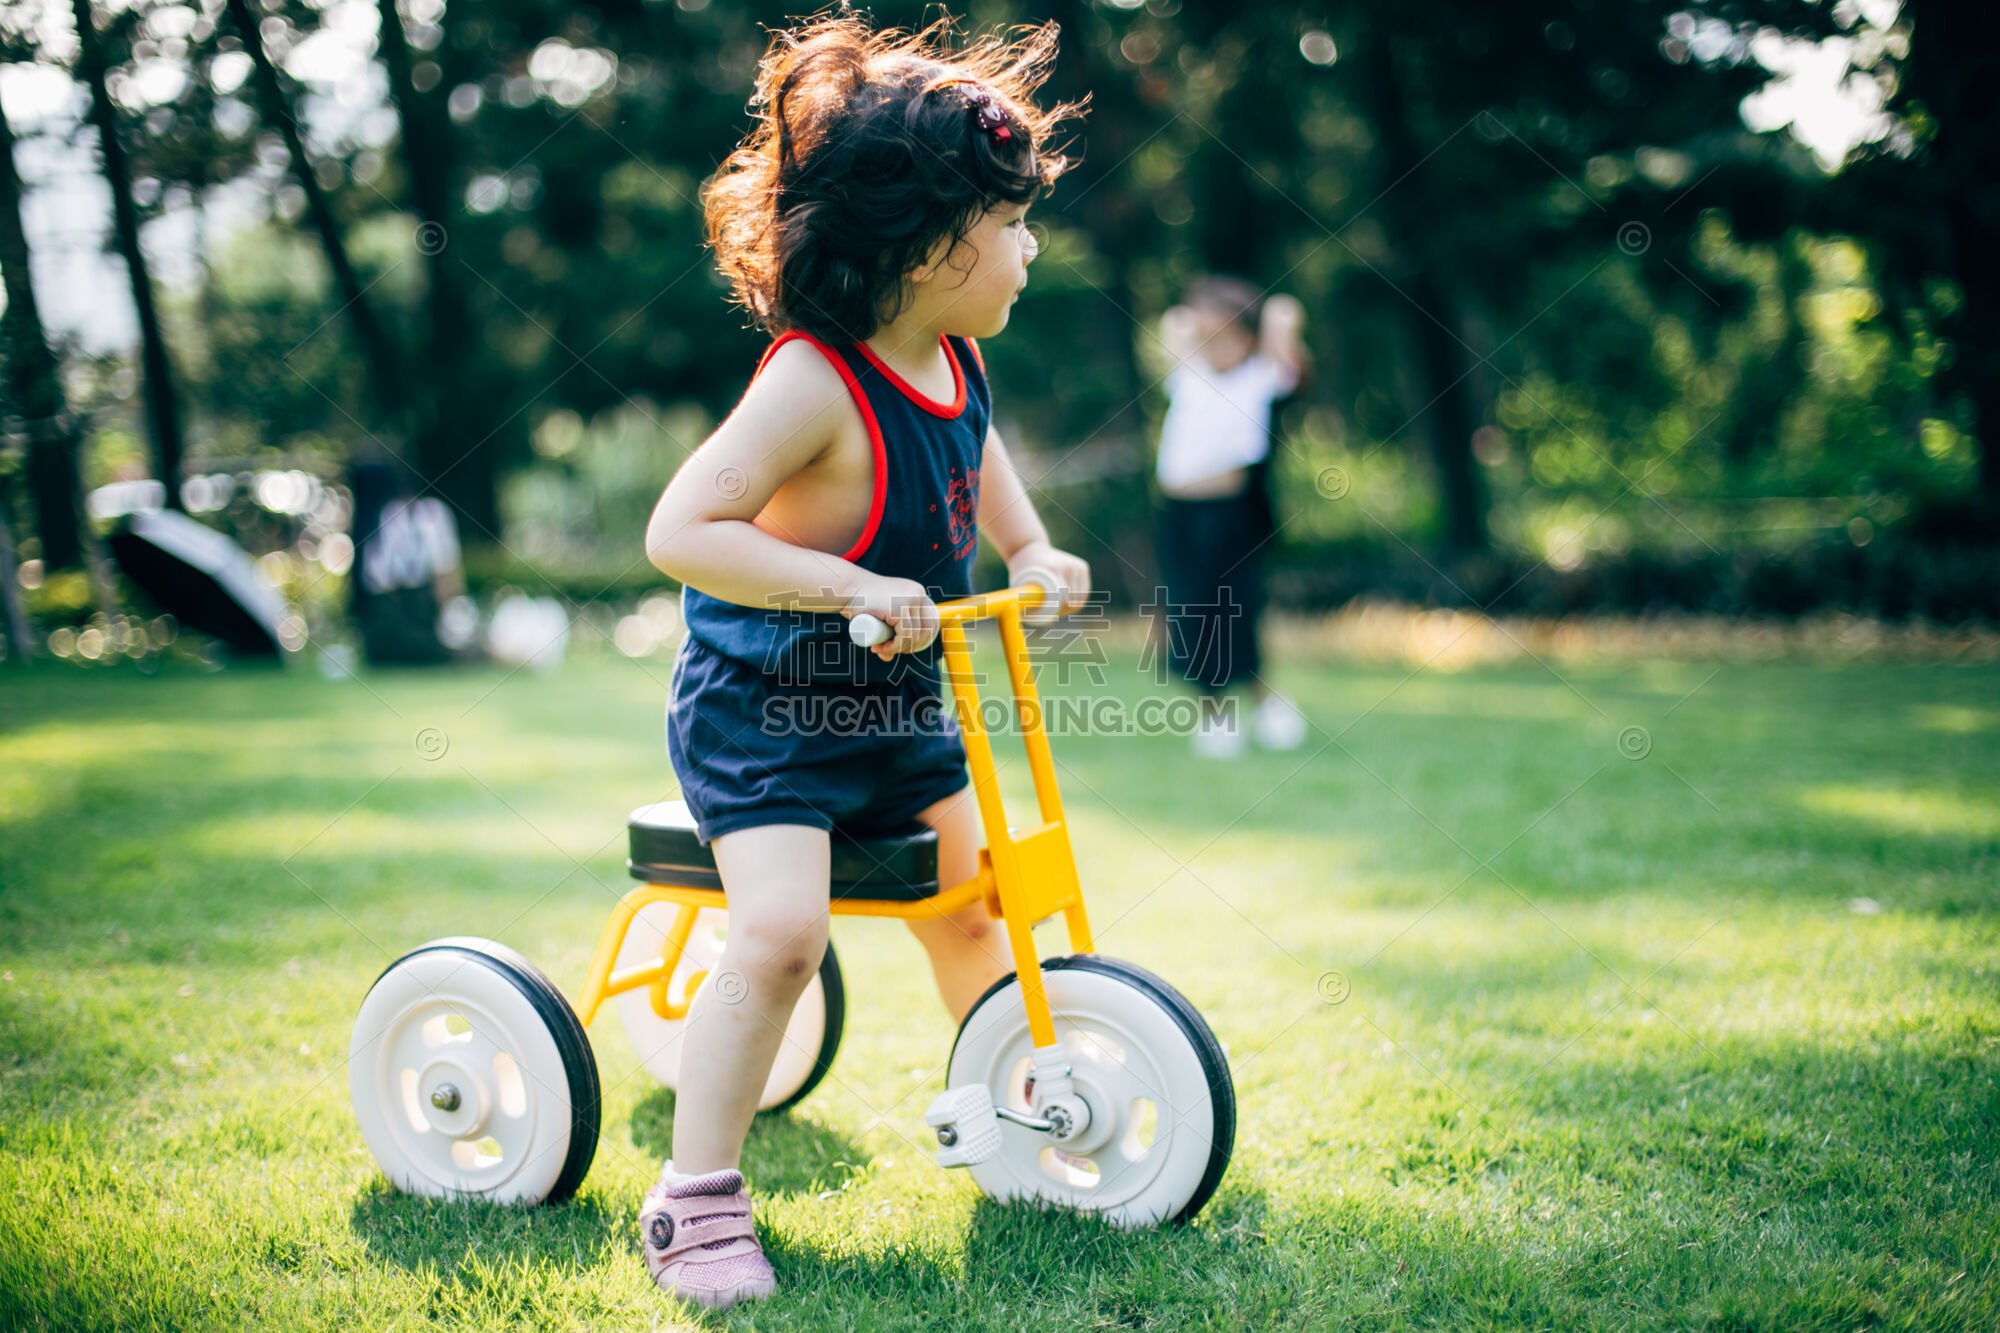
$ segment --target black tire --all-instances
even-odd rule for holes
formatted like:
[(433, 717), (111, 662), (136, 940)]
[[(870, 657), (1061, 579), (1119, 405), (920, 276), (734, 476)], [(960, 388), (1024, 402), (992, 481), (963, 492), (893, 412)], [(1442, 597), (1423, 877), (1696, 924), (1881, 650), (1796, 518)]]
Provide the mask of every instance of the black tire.
[(798, 1089), (780, 1102), (758, 1112), (763, 1115), (779, 1114), (800, 1102), (814, 1090), (830, 1071), (842, 1038), (844, 1023), (844, 984), (835, 949), (830, 939), (818, 971), (825, 1008), (825, 1020), (820, 1047), (810, 1071)]
[(584, 1179), (593, 1161), (600, 1131), (601, 1093), (598, 1071), (585, 1030), (559, 988), (524, 956), (497, 942), (476, 937), (450, 937), (430, 942), (396, 960), (376, 978), (376, 983), (406, 960), (427, 953), (456, 953), (501, 975), (527, 999), (544, 1023), (559, 1052), (565, 1070), (571, 1114), (571, 1130), (566, 1159), (555, 1183), (541, 1203), (560, 1203), (573, 1195)]
[[(1165, 1221), (1170, 1225), (1187, 1225), (1217, 1189), (1231, 1159), (1236, 1123), (1236, 1104), (1232, 1076), (1220, 1044), (1196, 1007), (1162, 978), (1134, 964), (1095, 954), (1077, 954), (1042, 960), (1041, 967), (1044, 972), (1072, 970), (1097, 973), (1123, 982), (1151, 998), (1183, 1030), (1202, 1065), (1214, 1109), (1214, 1130), (1208, 1163), (1194, 1193), (1180, 1211)], [(961, 1036), (986, 1002), (1016, 983), (1017, 972), (1010, 972), (987, 989), (970, 1009), (958, 1032)], [(945, 1069), (950, 1070), (959, 1044), (956, 1036)]]

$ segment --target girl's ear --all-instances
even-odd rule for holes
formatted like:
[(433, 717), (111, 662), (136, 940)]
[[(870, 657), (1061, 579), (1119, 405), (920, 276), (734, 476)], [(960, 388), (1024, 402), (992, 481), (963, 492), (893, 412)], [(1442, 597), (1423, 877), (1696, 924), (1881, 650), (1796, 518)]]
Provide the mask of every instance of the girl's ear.
[(946, 236), (935, 242), (927, 257), (911, 270), (907, 276), (910, 281), (917, 283), (925, 283), (935, 276), (949, 249), (950, 237)]

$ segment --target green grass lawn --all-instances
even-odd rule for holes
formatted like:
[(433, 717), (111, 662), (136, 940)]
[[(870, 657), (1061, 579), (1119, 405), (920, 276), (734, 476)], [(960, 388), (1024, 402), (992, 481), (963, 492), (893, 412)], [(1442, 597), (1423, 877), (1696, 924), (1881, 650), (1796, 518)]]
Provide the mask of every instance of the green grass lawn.
[[(1139, 1233), (983, 1201), (967, 1177), (931, 1165), (922, 1120), (953, 1036), (913, 939), (893, 922), (838, 920), (851, 1011), (835, 1075), (791, 1114), (759, 1123), (745, 1152), (781, 1294), (729, 1317), (694, 1317), (651, 1287), (636, 1245), (635, 1211), (669, 1144), (673, 1098), (643, 1075), (610, 1009), (591, 1029), (606, 1088), (602, 1141), (589, 1180), (567, 1206), (511, 1210), (414, 1200), (386, 1189), (350, 1115), (344, 1059), (354, 1010), (388, 961), (433, 936), (481, 933), (522, 949), (573, 994), (623, 876), (624, 812), (675, 792), (660, 736), (666, 664), (596, 660), (557, 673), (372, 674), (363, 682), (245, 672), (163, 678), (45, 669), (0, 684), (0, 1327), (788, 1326), (1113, 1327), (1990, 1328), (2000, 1324), (2000, 916), (2000, 667), (1646, 664), (1435, 672), (1283, 660), (1273, 674), (1320, 728), (1304, 752), (1201, 765), (1178, 736), (1062, 737), (1055, 742), (1100, 950), (1164, 974), (1202, 1009), (1230, 1051), (1241, 1111), (1234, 1164), (1193, 1228)], [(1099, 689), (1130, 701), (1152, 688), (1124, 657)], [(1030, 809), (1017, 749), (1003, 773), (1018, 812)], [(415, 737), (435, 726), (449, 748), (426, 758)]]

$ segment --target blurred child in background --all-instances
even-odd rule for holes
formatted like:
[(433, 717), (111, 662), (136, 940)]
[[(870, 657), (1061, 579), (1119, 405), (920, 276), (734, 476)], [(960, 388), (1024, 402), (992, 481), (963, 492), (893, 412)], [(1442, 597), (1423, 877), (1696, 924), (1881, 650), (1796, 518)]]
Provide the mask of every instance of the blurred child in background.
[[(1162, 428), (1155, 473), (1161, 493), (1157, 541), (1167, 594), (1166, 643), (1169, 668), (1202, 696), (1201, 715), (1192, 746), (1203, 757), (1228, 758), (1241, 753), (1250, 735), (1268, 749), (1294, 749), (1304, 741), (1308, 724), (1297, 708), (1263, 681), (1259, 634), (1264, 601), (1262, 550), (1276, 530), (1270, 478), (1275, 404), (1297, 391), (1310, 369), (1301, 337), (1303, 307), (1287, 294), (1262, 298), (1255, 286), (1236, 278), (1211, 274), (1191, 283), (1184, 298), (1162, 320), (1162, 336), (1173, 365), (1165, 381), (1169, 405)], [(1251, 706), (1247, 727), (1232, 694), (1246, 686)]]

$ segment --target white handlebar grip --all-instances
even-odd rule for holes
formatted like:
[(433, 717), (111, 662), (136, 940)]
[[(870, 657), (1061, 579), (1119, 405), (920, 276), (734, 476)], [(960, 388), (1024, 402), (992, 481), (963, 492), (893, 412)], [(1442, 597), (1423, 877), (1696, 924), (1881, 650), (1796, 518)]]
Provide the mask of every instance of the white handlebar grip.
[(1040, 566), (1035, 566), (1021, 572), (1019, 583), (1040, 587), (1044, 591), (1044, 597), (1036, 606), (1025, 610), (1022, 617), (1025, 624), (1045, 624), (1055, 621), (1059, 616), (1065, 591), (1052, 571)]
[(855, 645), (866, 648), (885, 642), (894, 637), (894, 632), (887, 623), (871, 614), (863, 612), (855, 615), (850, 622), (850, 637)]

